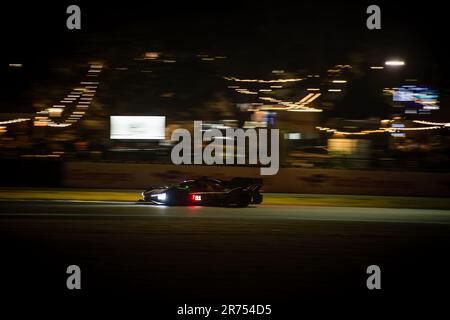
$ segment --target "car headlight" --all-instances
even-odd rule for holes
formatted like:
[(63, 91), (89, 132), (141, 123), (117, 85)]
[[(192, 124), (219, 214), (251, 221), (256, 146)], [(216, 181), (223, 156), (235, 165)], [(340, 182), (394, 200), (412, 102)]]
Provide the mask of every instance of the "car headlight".
[(163, 194), (159, 194), (157, 197), (158, 200), (162, 201), (166, 200), (166, 193), (161, 193)]
[(160, 201), (165, 201), (167, 197), (166, 193), (162, 193), (160, 194), (154, 194), (150, 196), (154, 197), (158, 198), (156, 199)]

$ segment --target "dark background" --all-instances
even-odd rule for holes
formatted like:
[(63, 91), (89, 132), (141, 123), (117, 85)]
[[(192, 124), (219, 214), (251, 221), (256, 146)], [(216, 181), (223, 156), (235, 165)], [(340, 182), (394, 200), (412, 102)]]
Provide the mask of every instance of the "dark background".
[[(304, 1), (209, 1), (182, 2), (128, 1), (124, 2), (100, 1), (56, 2), (40, 1), (35, 3), (15, 2), (3, 4), (1, 10), (0, 29), (2, 44), (0, 79), (3, 83), (0, 95), (0, 108), (5, 112), (30, 112), (29, 106), (36, 95), (32, 94), (33, 85), (50, 83), (55, 76), (54, 68), (73, 68), (78, 64), (98, 58), (111, 64), (123, 63), (146, 51), (162, 51), (185, 57), (205, 52), (229, 56), (228, 71), (235, 76), (262, 76), (268, 70), (276, 69), (320, 71), (343, 61), (356, 62), (362, 59), (367, 63), (381, 64), (388, 57), (399, 57), (407, 61), (409, 75), (420, 78), (423, 84), (438, 87), (445, 101), (448, 84), (444, 66), (446, 25), (444, 8), (438, 3), (417, 4), (413, 2), (377, 3), (381, 8), (382, 29), (370, 31), (366, 27), (366, 9), (370, 2), (358, 3)], [(66, 25), (66, 7), (71, 4), (78, 4), (81, 8), (82, 30), (67, 30)], [(351, 103), (347, 103), (350, 112), (357, 110), (361, 100), (367, 97), (367, 92), (357, 88)], [(23, 63), (24, 67), (18, 72), (7, 67), (8, 63)], [(201, 76), (201, 70), (187, 67), (186, 73)]]

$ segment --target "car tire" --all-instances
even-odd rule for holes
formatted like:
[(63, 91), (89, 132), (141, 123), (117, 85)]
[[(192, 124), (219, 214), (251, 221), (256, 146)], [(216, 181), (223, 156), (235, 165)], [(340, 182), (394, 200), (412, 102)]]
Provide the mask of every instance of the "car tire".
[(227, 206), (242, 207), (240, 208), (246, 207), (250, 204), (251, 200), (250, 196), (247, 194), (242, 194), (231, 193), (228, 197), (226, 202), (226, 206)]

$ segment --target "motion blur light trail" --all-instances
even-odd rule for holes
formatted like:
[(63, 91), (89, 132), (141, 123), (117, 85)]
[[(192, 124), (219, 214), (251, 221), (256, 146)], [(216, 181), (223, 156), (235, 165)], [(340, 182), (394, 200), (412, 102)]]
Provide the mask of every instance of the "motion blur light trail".
[[(256, 207), (261, 208), (267, 205), (292, 206), (320, 206), (353, 207), (394, 208), (411, 208), (450, 209), (450, 198), (406, 197), (370, 196), (311, 194), (284, 194), (266, 193), (262, 204)], [(99, 201), (135, 203), (139, 200), (142, 190), (99, 190), (77, 189), (0, 189), (0, 197), (3, 201), (14, 200), (61, 200), (84, 201)]]

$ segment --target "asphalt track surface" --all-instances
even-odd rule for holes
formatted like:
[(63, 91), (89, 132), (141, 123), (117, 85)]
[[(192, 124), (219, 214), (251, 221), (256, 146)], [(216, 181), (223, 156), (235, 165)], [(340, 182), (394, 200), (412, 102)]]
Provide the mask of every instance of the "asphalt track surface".
[[(2, 259), (1, 263), (3, 302), (14, 303), (38, 299), (86, 299), (90, 301), (108, 298), (145, 300), (149, 307), (159, 306), (169, 319), (176, 305), (187, 303), (284, 303), (277, 313), (291, 314), (299, 303), (322, 301), (325, 305), (331, 301), (359, 301), (370, 304), (398, 302), (400, 298), (407, 298), (410, 304), (414, 301), (439, 301), (448, 297), (449, 284), (450, 210), (434, 210), (344, 207), (256, 206), (245, 208), (189, 207), (164, 207), (122, 202), (43, 201), (0, 201), (0, 239), (2, 246)], [(69, 292), (66, 287), (66, 267), (72, 264), (80, 265), (82, 272), (82, 290)], [(382, 290), (368, 290), (366, 286), (366, 268), (373, 264), (380, 266), (382, 273)]]

